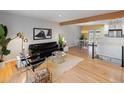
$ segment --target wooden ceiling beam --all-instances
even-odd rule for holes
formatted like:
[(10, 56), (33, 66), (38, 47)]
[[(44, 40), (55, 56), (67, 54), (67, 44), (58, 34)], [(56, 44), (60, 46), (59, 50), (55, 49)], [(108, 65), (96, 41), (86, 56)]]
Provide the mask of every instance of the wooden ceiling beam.
[(83, 18), (72, 20), (61, 22), (58, 24), (63, 25), (70, 25), (75, 24), (88, 22), (95, 21), (105, 20), (109, 20), (119, 18), (123, 18), (124, 16), (124, 10), (120, 11), (109, 13), (98, 15), (89, 17)]

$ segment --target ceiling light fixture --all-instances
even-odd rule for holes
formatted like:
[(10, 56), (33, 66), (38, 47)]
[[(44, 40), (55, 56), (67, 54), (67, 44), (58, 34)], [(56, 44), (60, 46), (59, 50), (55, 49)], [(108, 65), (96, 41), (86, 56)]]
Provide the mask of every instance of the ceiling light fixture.
[(62, 15), (60, 14), (57, 16), (62, 17)]

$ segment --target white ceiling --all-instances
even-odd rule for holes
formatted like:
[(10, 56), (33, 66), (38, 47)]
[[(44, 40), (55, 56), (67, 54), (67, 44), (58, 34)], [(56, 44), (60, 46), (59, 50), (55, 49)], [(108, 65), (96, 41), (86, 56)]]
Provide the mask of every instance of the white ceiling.
[(106, 13), (113, 12), (116, 10), (5, 10), (1, 12), (6, 12), (18, 15), (21, 15), (31, 17), (43, 19), (52, 21), (56, 22), (60, 22), (70, 20), (81, 18), (92, 16)]

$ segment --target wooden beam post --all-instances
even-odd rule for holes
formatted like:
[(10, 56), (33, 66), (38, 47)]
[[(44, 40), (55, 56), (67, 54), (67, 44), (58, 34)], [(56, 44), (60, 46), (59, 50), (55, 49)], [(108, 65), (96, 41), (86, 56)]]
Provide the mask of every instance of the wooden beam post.
[(124, 10), (120, 11), (109, 13), (98, 15), (89, 17), (83, 18), (72, 20), (61, 22), (58, 24), (63, 25), (68, 25), (75, 24), (88, 22), (95, 21), (105, 20), (109, 20), (119, 18), (123, 18), (124, 16)]

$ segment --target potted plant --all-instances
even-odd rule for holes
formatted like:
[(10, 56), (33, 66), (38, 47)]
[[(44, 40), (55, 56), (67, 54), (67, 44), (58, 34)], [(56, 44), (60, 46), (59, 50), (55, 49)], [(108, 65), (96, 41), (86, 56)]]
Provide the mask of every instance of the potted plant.
[(58, 43), (60, 52), (61, 50), (62, 52), (65, 44), (65, 41), (63, 36), (59, 34)]
[(3, 60), (4, 56), (5, 56), (9, 54), (10, 54), (10, 50), (7, 49), (8, 43), (10, 42), (11, 38), (7, 38), (7, 27), (2, 24), (0, 24), (0, 63), (3, 63), (4, 59)]
[(79, 39), (82, 40), (84, 40), (84, 34), (81, 34)]

